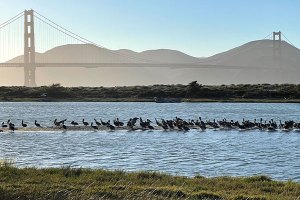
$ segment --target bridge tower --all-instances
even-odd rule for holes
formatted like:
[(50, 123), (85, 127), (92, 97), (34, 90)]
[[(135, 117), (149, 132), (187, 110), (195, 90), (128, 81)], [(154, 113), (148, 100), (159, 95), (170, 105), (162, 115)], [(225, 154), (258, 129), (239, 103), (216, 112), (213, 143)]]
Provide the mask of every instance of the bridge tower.
[(280, 31), (278, 32), (273, 32), (273, 58), (276, 63), (280, 63), (277, 61), (280, 61), (282, 55), (281, 46), (281, 41), (282, 43), (281, 37), (281, 33)]
[(31, 8), (31, 10), (25, 10), (24, 13), (24, 86), (30, 87), (34, 87), (36, 86), (35, 77), (35, 72), (36, 68), (35, 61), (35, 45), (34, 24), (34, 12)]

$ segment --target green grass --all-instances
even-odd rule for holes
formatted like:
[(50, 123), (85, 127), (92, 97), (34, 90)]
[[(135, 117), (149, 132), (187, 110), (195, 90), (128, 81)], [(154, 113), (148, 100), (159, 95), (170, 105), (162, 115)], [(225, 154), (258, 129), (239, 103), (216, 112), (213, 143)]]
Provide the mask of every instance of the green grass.
[(6, 165), (0, 168), (0, 199), (4, 200), (7, 199), (199, 199), (214, 200), (218, 199), (241, 200), (260, 200), (277, 199), (294, 200), (300, 197), (300, 184), (290, 181), (284, 182), (274, 181), (266, 176), (258, 176), (242, 178), (225, 177), (211, 178), (206, 178), (199, 175), (193, 178), (177, 176), (173, 176), (160, 173), (148, 172), (141, 172), (129, 173), (122, 171), (114, 171), (83, 169), (79, 168), (75, 169), (67, 167), (61, 168), (50, 168), (46, 169), (26, 168), (22, 169)]

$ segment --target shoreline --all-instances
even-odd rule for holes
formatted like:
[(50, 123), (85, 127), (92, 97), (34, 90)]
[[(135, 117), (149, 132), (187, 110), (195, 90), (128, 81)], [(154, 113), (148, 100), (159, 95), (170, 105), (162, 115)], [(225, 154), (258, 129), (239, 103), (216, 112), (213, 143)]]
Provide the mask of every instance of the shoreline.
[(0, 168), (0, 178), (1, 186), (0, 199), (7, 199), (75, 199), (114, 199), (200, 199), (213, 200), (217, 199), (240, 200), (244, 199), (253, 200), (285, 199), (290, 200), (299, 198), (300, 192), (300, 183), (291, 181), (276, 181), (267, 176), (261, 175), (245, 177), (232, 177), (226, 176), (207, 178), (200, 175), (189, 177), (168, 174), (157, 172), (147, 172), (143, 171), (129, 172), (118, 170), (112, 170), (64, 167), (60, 168), (17, 168), (4, 163)]
[(107, 87), (97, 86), (99, 87), (83, 87), (79, 86), (75, 87), (64, 87), (59, 84), (54, 84), (47, 86), (32, 87), (16, 86), (0, 86), (0, 101), (7, 102), (92, 102), (155, 102), (155, 99), (161, 102), (175, 102), (179, 101), (188, 102), (234, 102), (257, 103), (300, 103), (300, 84), (246, 84), (214, 85), (203, 85), (196, 82), (198, 81), (193, 81), (185, 85), (181, 84), (174, 84), (164, 85), (160, 84), (150, 85), (123, 86)]

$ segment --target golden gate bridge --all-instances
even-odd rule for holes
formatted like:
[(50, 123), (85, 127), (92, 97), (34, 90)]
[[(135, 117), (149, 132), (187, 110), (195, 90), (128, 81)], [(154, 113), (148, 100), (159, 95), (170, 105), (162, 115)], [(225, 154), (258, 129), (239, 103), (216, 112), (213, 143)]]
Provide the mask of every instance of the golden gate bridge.
[[(36, 79), (35, 74), (36, 68), (49, 67), (83, 67), (87, 68), (108, 67), (158, 67), (179, 68), (183, 67), (190, 68), (227, 68), (232, 69), (239, 68), (236, 66), (222, 66), (210, 65), (201, 61), (194, 63), (179, 63), (173, 62), (160, 63), (156, 61), (144, 59), (110, 50), (87, 39), (78, 35), (71, 31), (61, 26), (39, 13), (31, 9), (23, 11), (0, 25), (0, 67), (20, 67), (24, 68), (24, 85), (30, 87), (36, 87)], [(70, 62), (70, 59), (59, 57), (52, 59), (42, 56), (40, 52), (45, 52), (62, 45), (70, 45), (74, 44), (80, 44), (76, 54), (82, 58)], [(274, 44), (274, 54), (280, 56), (281, 51), (280, 47), (281, 37), (281, 32), (273, 32), (273, 41), (280, 41), (275, 43)], [(111, 57), (109, 60), (105, 59), (101, 56), (101, 52), (97, 55), (91, 55), (90, 52), (93, 48), (105, 50), (106, 56)], [(271, 34), (266, 37), (270, 37), (272, 34)]]

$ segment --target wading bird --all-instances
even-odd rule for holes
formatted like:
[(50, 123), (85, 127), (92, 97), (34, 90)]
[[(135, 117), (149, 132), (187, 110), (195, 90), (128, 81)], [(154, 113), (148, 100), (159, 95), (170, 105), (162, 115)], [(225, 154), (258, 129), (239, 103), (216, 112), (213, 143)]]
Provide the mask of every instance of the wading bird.
[(84, 121), (84, 119), (82, 119), (82, 122), (84, 126), (88, 126), (89, 124), (89, 123)]
[(36, 127), (41, 127), (41, 126), (38, 122), (37, 124), (37, 120), (36, 119), (34, 123)]
[(22, 119), (22, 124), (21, 122), (22, 127), (25, 127), (23, 128), (27, 127), (27, 123), (26, 125)]

